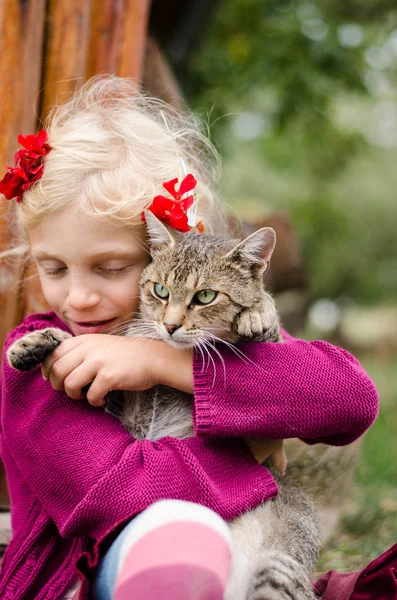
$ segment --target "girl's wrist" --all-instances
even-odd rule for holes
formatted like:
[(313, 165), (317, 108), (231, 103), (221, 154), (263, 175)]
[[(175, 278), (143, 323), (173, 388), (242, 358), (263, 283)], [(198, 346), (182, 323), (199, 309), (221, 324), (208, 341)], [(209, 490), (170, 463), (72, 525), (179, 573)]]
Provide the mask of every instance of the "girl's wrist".
[(193, 349), (177, 349), (164, 342), (158, 353), (156, 363), (156, 377), (158, 384), (167, 386), (191, 394), (194, 392), (193, 366)]

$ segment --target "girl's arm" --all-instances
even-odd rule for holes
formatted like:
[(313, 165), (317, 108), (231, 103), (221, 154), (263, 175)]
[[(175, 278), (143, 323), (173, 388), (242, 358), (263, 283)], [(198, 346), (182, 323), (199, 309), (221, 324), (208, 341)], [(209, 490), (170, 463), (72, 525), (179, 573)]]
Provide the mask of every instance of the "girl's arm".
[[(156, 442), (134, 440), (114, 417), (84, 401), (76, 401), (53, 389), (50, 383), (43, 380), (39, 366), (31, 372), (20, 373), (9, 367), (3, 353), (1, 389), (1, 454), (6, 467), (9, 486), (14, 506), (14, 520), (27, 505), (20, 493), (41, 504), (64, 537), (87, 536), (97, 540), (118, 523), (138, 513), (160, 498), (176, 498), (200, 503), (213, 509), (228, 520), (240, 513), (243, 505), (247, 509), (276, 494), (276, 486), (269, 472), (257, 463), (244, 442), (238, 439), (193, 438), (186, 440), (176, 440), (169, 438)], [(36, 320), (33, 325), (22, 325), (8, 337), (6, 348), (16, 339), (34, 329), (42, 329), (54, 323)]]
[(207, 358), (205, 369), (201, 355), (196, 354), (194, 362), (194, 423), (196, 436), (241, 436), (249, 438), (277, 439), (298, 437), (309, 443), (321, 442), (333, 445), (345, 445), (357, 439), (375, 420), (378, 409), (378, 395), (374, 384), (356, 359), (346, 351), (323, 341), (308, 342), (296, 339), (283, 331), (284, 343), (260, 343), (240, 344), (235, 351), (223, 344), (216, 347), (221, 356), (211, 352), (212, 361)]
[[(228, 436), (270, 440), (299, 437), (310, 443), (321, 442), (337, 445), (347, 444), (359, 437), (375, 419), (378, 407), (378, 397), (374, 385), (360, 365), (348, 352), (323, 341), (307, 342), (293, 338), (283, 331), (284, 343), (241, 344), (237, 347), (221, 345), (210, 356), (197, 353), (194, 360), (194, 402), (193, 413), (196, 435)], [(45, 371), (55, 389), (66, 392), (72, 398), (82, 398), (81, 388), (93, 380), (86, 397), (92, 404), (103, 403), (102, 397), (111, 389), (139, 390), (159, 383), (189, 392), (193, 391), (192, 354), (172, 347), (158, 340), (138, 340), (98, 334), (81, 336), (64, 341), (47, 359), (48, 367)]]

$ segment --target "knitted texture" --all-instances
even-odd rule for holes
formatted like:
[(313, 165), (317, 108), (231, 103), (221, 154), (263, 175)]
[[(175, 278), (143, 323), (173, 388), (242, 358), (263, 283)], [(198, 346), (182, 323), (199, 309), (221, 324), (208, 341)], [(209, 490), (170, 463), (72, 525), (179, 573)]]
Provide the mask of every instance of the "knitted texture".
[[(225, 348), (219, 348), (225, 361), (226, 378), (215, 354), (216, 375), (208, 365), (204, 370), (200, 357), (195, 357), (195, 397), (193, 409), (196, 437), (186, 440), (165, 438), (157, 442), (133, 440), (115, 418), (83, 401), (74, 401), (42, 379), (39, 367), (30, 372), (20, 373), (10, 368), (3, 355), (1, 390), (1, 450), (11, 494), (13, 538), (7, 549), (1, 566), (0, 593), (1, 600), (59, 599), (76, 577), (77, 560), (82, 579), (81, 598), (88, 597), (88, 583), (84, 576), (89, 575), (112, 540), (119, 525), (161, 498), (180, 499), (204, 504), (228, 520), (277, 494), (277, 487), (268, 470), (257, 463), (246, 445), (238, 436), (269, 438), (302, 437), (311, 443), (322, 442), (342, 445), (357, 438), (375, 420), (378, 404), (376, 389), (357, 361), (346, 352), (323, 342), (302, 342), (284, 334), (286, 344), (248, 344), (240, 347), (247, 358), (242, 360)], [(68, 329), (53, 313), (29, 316), (8, 337), (5, 348), (28, 332), (51, 326)]]
[(240, 344), (237, 351), (226, 346), (221, 350), (222, 359), (227, 366), (225, 371), (220, 357), (214, 353), (210, 362), (203, 368), (203, 357), (197, 356), (194, 364), (195, 398), (193, 413), (196, 435), (223, 436), (229, 435), (268, 439), (300, 438), (309, 443), (321, 442), (337, 446), (351, 443), (366, 430), (376, 417), (378, 400), (377, 393), (373, 383), (357, 360), (346, 351), (323, 341), (308, 342), (296, 339), (282, 330), (284, 343)]

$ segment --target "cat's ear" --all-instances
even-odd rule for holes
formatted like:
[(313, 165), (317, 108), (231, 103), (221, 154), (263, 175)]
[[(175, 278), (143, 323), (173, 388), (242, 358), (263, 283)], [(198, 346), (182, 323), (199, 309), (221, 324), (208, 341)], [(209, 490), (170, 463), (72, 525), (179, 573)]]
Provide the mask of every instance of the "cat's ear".
[(149, 210), (145, 210), (144, 213), (146, 222), (150, 245), (151, 249), (156, 250), (166, 247), (172, 248), (175, 244), (175, 240), (166, 226)]
[(272, 228), (269, 227), (260, 229), (249, 236), (233, 248), (225, 257), (231, 257), (235, 256), (242, 260), (258, 267), (259, 272), (263, 273), (267, 271), (270, 265), (270, 261), (276, 242), (276, 233)]

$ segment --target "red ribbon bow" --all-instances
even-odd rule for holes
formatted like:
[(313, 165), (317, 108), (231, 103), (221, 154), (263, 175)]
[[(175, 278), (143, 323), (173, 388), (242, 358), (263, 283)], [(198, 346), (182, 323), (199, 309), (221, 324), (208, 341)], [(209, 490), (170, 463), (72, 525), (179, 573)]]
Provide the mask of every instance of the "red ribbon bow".
[(18, 136), (18, 142), (24, 148), (17, 151), (14, 156), (15, 167), (7, 167), (8, 172), (0, 182), (0, 192), (9, 200), (16, 197), (17, 202), (21, 202), (23, 192), (28, 189), (37, 181), (42, 177), (44, 165), (43, 164), (43, 159), (51, 149), (47, 142), (48, 138), (46, 130), (42, 130), (36, 135)]
[[(149, 210), (160, 220), (173, 228), (183, 232), (189, 231), (188, 220), (186, 212), (194, 202), (194, 195), (192, 194), (185, 198), (182, 198), (185, 194), (193, 190), (197, 183), (196, 178), (191, 174), (187, 174), (182, 181), (177, 192), (175, 185), (178, 183), (178, 177), (162, 184), (165, 189), (169, 192), (173, 199), (168, 198), (162, 195), (155, 196)], [(143, 220), (145, 221), (144, 215), (142, 215)]]

